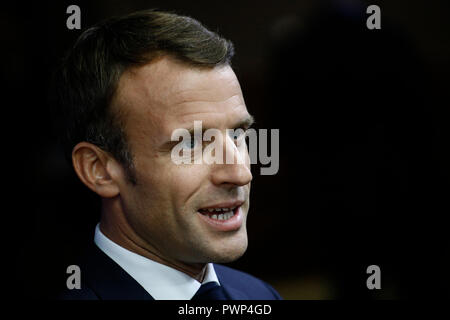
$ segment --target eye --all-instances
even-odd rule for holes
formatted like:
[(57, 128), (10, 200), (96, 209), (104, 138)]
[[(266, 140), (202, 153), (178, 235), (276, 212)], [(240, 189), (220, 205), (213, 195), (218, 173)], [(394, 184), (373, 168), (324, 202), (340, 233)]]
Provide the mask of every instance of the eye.
[(188, 140), (183, 141), (182, 146), (185, 149), (193, 150), (194, 149), (198, 146), (199, 142), (199, 138), (192, 137)]

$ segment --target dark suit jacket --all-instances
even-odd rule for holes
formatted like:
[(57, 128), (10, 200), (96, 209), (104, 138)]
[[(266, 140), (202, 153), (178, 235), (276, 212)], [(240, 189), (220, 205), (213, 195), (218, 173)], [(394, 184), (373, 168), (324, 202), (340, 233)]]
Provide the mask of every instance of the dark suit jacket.
[[(85, 257), (79, 265), (81, 270), (81, 289), (65, 289), (57, 298), (67, 300), (154, 300), (152, 296), (135, 280), (114, 261), (102, 251), (93, 243), (88, 249)], [(268, 284), (246, 273), (224, 266), (217, 264), (213, 264), (218, 278), (223, 288), (232, 300), (277, 300), (282, 299), (278, 293)]]

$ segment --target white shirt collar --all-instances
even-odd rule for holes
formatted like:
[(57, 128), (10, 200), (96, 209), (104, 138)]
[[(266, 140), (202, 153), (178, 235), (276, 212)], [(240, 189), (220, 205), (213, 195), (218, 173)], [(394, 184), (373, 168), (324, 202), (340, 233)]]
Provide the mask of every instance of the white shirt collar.
[[(137, 254), (126, 249), (113, 242), (102, 233), (98, 223), (95, 230), (94, 241), (99, 248), (127, 272), (133, 278), (156, 300), (190, 300), (201, 286), (200, 282), (182, 272), (152, 260)], [(212, 263), (208, 263), (207, 265), (204, 279), (202, 283), (212, 282), (216, 282), (220, 285)]]

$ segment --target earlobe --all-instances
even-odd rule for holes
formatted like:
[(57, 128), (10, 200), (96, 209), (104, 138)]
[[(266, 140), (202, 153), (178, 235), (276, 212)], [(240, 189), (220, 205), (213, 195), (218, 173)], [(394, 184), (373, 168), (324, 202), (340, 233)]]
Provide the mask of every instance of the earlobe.
[(98, 147), (88, 142), (79, 142), (74, 148), (72, 152), (72, 162), (76, 173), (82, 182), (90, 189), (99, 195), (103, 198), (109, 198), (117, 196), (120, 193), (118, 183), (110, 173), (110, 162), (113, 160), (110, 155)]

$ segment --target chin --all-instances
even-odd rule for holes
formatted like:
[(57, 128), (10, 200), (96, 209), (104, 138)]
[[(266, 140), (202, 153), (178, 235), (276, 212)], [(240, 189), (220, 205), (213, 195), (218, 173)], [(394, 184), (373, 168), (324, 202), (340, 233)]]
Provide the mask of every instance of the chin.
[(248, 244), (247, 237), (244, 239), (239, 239), (239, 241), (235, 241), (227, 245), (224, 243), (216, 249), (214, 251), (210, 258), (210, 262), (217, 263), (229, 263), (234, 261), (238, 259), (243, 256), (246, 251)]
[(210, 262), (214, 263), (230, 263), (235, 261), (239, 259), (245, 252), (245, 250), (241, 252), (241, 253), (233, 255), (226, 256), (222, 256), (218, 257)]

